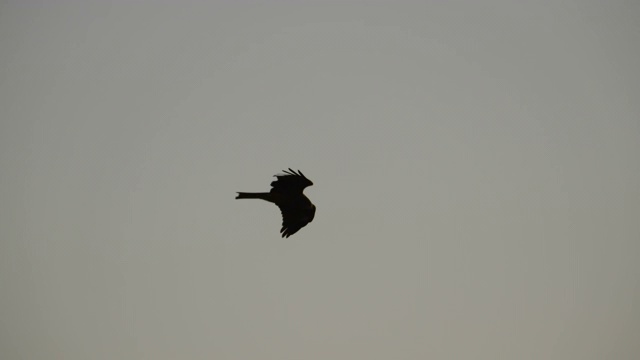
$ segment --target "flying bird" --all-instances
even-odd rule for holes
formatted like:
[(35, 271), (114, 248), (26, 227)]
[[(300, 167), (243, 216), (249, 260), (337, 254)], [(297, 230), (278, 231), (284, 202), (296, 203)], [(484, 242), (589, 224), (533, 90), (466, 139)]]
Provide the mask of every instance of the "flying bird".
[(315, 205), (303, 194), (303, 189), (314, 184), (299, 171), (297, 173), (290, 168), (287, 170), (283, 170), (284, 174), (274, 175), (277, 179), (271, 183), (272, 188), (270, 192), (256, 193), (238, 192), (236, 199), (261, 199), (273, 203), (278, 206), (281, 212), (283, 220), (280, 232), (283, 238), (294, 234), (313, 220), (316, 209)]

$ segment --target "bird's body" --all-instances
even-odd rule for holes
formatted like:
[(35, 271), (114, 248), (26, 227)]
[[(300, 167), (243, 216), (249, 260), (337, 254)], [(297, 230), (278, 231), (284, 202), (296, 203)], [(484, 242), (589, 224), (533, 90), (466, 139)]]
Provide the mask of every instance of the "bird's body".
[(278, 179), (271, 183), (272, 188), (270, 192), (266, 193), (254, 193), (238, 192), (236, 199), (261, 199), (273, 203), (279, 207), (282, 213), (283, 221), (281, 231), (282, 237), (289, 237), (313, 220), (315, 213), (316, 207), (303, 193), (303, 189), (314, 184), (299, 171), (297, 173), (289, 168), (289, 172), (285, 170), (283, 175), (275, 175)]

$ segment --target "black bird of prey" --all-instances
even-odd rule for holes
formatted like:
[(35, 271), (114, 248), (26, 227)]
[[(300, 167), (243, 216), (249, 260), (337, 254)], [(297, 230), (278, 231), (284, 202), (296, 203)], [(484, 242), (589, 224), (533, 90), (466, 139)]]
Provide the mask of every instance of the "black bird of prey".
[(292, 235), (313, 220), (315, 214), (316, 208), (311, 202), (303, 193), (303, 189), (314, 184), (299, 171), (297, 173), (290, 168), (287, 170), (283, 170), (284, 174), (274, 175), (277, 179), (271, 183), (272, 189), (267, 193), (254, 193), (238, 192), (236, 199), (261, 199), (273, 203), (279, 207), (283, 218), (282, 227), (280, 231), (283, 238)]

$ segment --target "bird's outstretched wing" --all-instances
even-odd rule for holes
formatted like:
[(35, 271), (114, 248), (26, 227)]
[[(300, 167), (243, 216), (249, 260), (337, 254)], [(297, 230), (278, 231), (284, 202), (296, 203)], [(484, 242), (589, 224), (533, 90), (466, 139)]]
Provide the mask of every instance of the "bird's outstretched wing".
[(288, 237), (294, 234), (313, 220), (315, 213), (315, 206), (309, 202), (309, 207), (303, 208), (292, 209), (281, 206), (280, 207), (283, 219), (281, 231), (282, 237)]
[(297, 173), (290, 168), (287, 170), (283, 170), (284, 174), (274, 175), (277, 179), (271, 183), (272, 189), (269, 191), (272, 193), (295, 194), (300, 193), (300, 195), (306, 186), (310, 186), (314, 184), (302, 174), (298, 169)]

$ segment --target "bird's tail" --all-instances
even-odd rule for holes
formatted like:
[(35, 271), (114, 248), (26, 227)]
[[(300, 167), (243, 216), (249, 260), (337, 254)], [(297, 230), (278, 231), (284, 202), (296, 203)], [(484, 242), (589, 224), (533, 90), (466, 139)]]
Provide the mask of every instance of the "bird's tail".
[(273, 201), (271, 193), (256, 193), (238, 192), (236, 198), (237, 199), (260, 199), (272, 202)]

